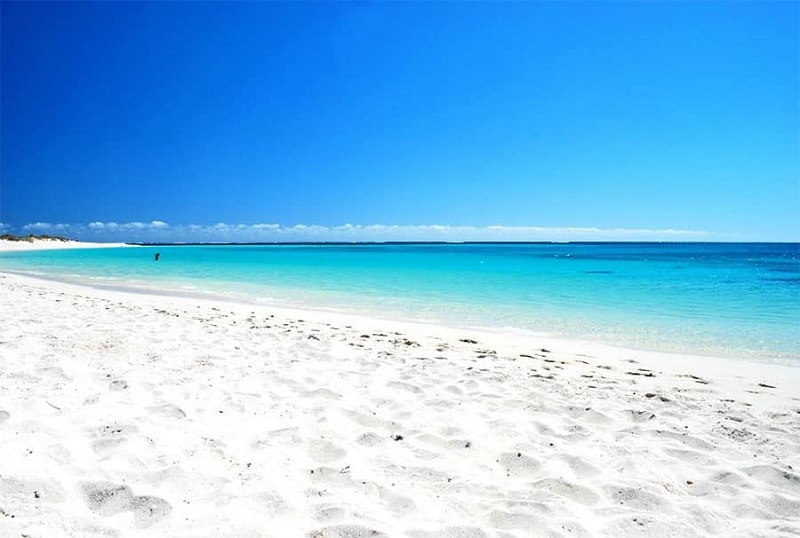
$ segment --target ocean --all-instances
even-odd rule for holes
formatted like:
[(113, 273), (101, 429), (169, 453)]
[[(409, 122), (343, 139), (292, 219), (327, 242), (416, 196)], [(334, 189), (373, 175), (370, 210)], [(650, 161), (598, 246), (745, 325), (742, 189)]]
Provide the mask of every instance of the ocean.
[(211, 296), (252, 303), (348, 312), (395, 319), (537, 334), (598, 342), (631, 348), (759, 360), (800, 365), (800, 244), (687, 243), (521, 243), (403, 244), (227, 245), (167, 245), (118, 248), (12, 252), (0, 253), (0, 270), (90, 285), (145, 292)]

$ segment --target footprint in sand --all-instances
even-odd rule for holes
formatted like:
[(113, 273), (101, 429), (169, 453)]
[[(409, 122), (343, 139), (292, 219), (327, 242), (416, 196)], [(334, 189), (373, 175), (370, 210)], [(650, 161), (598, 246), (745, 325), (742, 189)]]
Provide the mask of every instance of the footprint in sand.
[(757, 465), (742, 469), (743, 473), (748, 476), (770, 485), (780, 488), (782, 490), (793, 490), (796, 494), (800, 494), (800, 475), (769, 465)]
[(664, 501), (662, 497), (649, 492), (641, 488), (625, 487), (610, 487), (606, 488), (615, 504), (622, 505), (634, 509), (650, 511), (656, 511), (664, 507)]
[(655, 418), (655, 414), (648, 411), (634, 410), (625, 410), (624, 415), (630, 420), (636, 423), (645, 422), (654, 418)]
[(100, 452), (114, 448), (125, 442), (130, 434), (138, 432), (138, 428), (132, 425), (112, 424), (98, 428), (93, 435), (97, 439), (91, 444), (95, 452)]
[(585, 460), (577, 456), (573, 456), (568, 454), (555, 454), (555, 457), (565, 462), (576, 475), (577, 476), (584, 479), (598, 475), (601, 471), (596, 467), (592, 465)]
[(454, 385), (449, 385), (443, 389), (453, 394), (459, 395), (463, 395), (463, 390), (460, 388)]
[(345, 409), (341, 412), (345, 417), (359, 425), (364, 427), (391, 428), (392, 424), (390, 422), (373, 415)]
[(298, 427), (289, 427), (274, 430), (267, 432), (265, 437), (258, 438), (251, 443), (252, 448), (257, 449), (264, 447), (279, 446), (298, 446), (303, 440)]
[(417, 386), (403, 381), (393, 381), (386, 383), (387, 387), (409, 392), (413, 394), (420, 394), (424, 391)]
[(581, 420), (591, 424), (605, 424), (613, 421), (607, 416), (589, 407), (566, 406), (565, 409), (567, 415), (571, 418)]
[(383, 502), (388, 510), (396, 516), (404, 516), (415, 512), (416, 506), (413, 500), (407, 497), (397, 494), (385, 487), (378, 487), (378, 491), (380, 498)]
[[(224, 497), (226, 488), (230, 482), (227, 478), (197, 471), (187, 472), (177, 465), (173, 465), (164, 469), (147, 473), (142, 475), (143, 481), (156, 487), (179, 488), (186, 496), (194, 498), (198, 502), (215, 502)], [(262, 502), (263, 509), (268, 510), (269, 502), (278, 502), (278, 500)]]
[(309, 456), (317, 463), (328, 463), (343, 458), (347, 453), (347, 452), (329, 441), (325, 440), (310, 440), (307, 444), (306, 450)]
[(709, 452), (713, 451), (716, 447), (712, 444), (702, 439), (690, 435), (686, 433), (663, 430), (652, 430), (647, 432), (648, 435), (662, 439), (671, 439), (683, 445), (700, 451)]
[(493, 510), (489, 515), (489, 519), (492, 526), (497, 529), (522, 529), (527, 530), (540, 527), (544, 524), (533, 516), (526, 512), (519, 511), (507, 512), (500, 510)]
[(41, 374), (43, 379), (49, 380), (55, 383), (67, 381), (70, 381), (72, 378), (66, 374), (62, 368), (55, 366), (46, 367), (37, 369), (37, 372)]
[(800, 511), (800, 502), (796, 500), (787, 498), (786, 496), (778, 494), (772, 494), (770, 495), (758, 496), (759, 504), (767, 511), (771, 514), (774, 514), (781, 518), (795, 518)]
[(17, 501), (28, 501), (32, 499), (36, 499), (38, 503), (47, 502), (57, 503), (64, 501), (64, 493), (63, 489), (59, 483), (54, 481), (29, 480), (6, 476), (0, 476), (0, 498), (5, 502), (17, 504)]
[(133, 512), (135, 526), (140, 529), (147, 528), (169, 516), (172, 510), (172, 506), (168, 502), (161, 498), (152, 496), (138, 496), (131, 499), (130, 508)]
[(308, 391), (301, 394), (305, 398), (317, 398), (327, 400), (338, 400), (342, 398), (342, 394), (329, 389), (322, 387), (324, 388), (319, 388), (312, 391)]
[(126, 511), (132, 511), (134, 516), (134, 523), (137, 528), (146, 528), (167, 517), (172, 511), (171, 505), (162, 498), (151, 496), (134, 496), (133, 492), (129, 486), (99, 481), (101, 482), (83, 482), (80, 487), (86, 504), (93, 512), (103, 516), (109, 516)]
[(346, 468), (317, 467), (308, 471), (312, 482), (316, 484), (321, 484), (329, 486), (342, 486), (346, 487), (352, 485), (353, 483), (350, 473), (345, 471)]
[(287, 513), (290, 509), (290, 507), (286, 500), (275, 491), (267, 491), (255, 495), (254, 499), (259, 507), (261, 509), (267, 514), (271, 516), (275, 516)]
[(665, 448), (664, 453), (681, 461), (692, 464), (712, 468), (717, 462), (715, 458), (710, 457), (704, 452), (686, 449), (674, 448)]
[(422, 403), (425, 407), (443, 409), (450, 409), (461, 405), (460, 401), (451, 400), (440, 398), (425, 400)]
[(496, 462), (500, 464), (508, 477), (525, 477), (537, 474), (541, 468), (541, 463), (535, 459), (528, 456), (520, 452), (502, 453)]
[(1, 424), (7, 421), (10, 417), (10, 413), (4, 410), (0, 410), (0, 424)]
[(433, 531), (421, 530), (413, 530), (407, 533), (411, 538), (488, 538), (488, 535), (481, 529), (474, 527), (467, 527), (459, 526), (457, 527), (449, 527), (438, 529)]
[(133, 493), (130, 487), (108, 482), (85, 482), (81, 484), (81, 488), (86, 505), (94, 512), (104, 516), (109, 516), (129, 509), (133, 498)]
[(312, 531), (307, 534), (307, 538), (387, 538), (387, 535), (382, 532), (359, 525), (350, 524), (348, 525), (341, 525), (326, 527)]
[(313, 512), (313, 517), (316, 521), (323, 522), (332, 522), (343, 519), (346, 513), (344, 509), (338, 506), (322, 505)]
[(737, 489), (748, 486), (748, 479), (737, 472), (726, 471), (722, 471), (710, 477), (709, 481), (715, 484), (731, 486)]
[(534, 488), (546, 490), (562, 497), (583, 505), (590, 506), (599, 502), (600, 498), (595, 492), (586, 487), (568, 482), (559, 478), (557, 479), (543, 479), (530, 485)]
[(149, 408), (153, 413), (165, 417), (172, 418), (181, 419), (186, 417), (186, 413), (182, 409), (175, 405), (167, 403), (160, 406), (155, 406)]
[(386, 443), (384, 436), (378, 435), (376, 432), (368, 431), (359, 436), (356, 442), (361, 445), (370, 447)]
[(452, 426), (447, 426), (440, 429), (440, 434), (446, 437), (451, 437), (464, 435), (464, 430), (458, 427)]
[(109, 386), (109, 391), (121, 391), (127, 389), (128, 385), (127, 381), (120, 379), (110, 381)]

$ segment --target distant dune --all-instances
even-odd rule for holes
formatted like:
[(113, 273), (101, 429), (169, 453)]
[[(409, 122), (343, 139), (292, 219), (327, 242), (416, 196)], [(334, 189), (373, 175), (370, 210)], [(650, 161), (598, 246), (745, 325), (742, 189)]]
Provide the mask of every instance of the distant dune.
[(33, 250), (61, 249), (74, 248), (98, 248), (128, 246), (124, 243), (106, 243), (84, 242), (58, 236), (38, 235), (19, 236), (10, 234), (0, 235), (0, 251)]

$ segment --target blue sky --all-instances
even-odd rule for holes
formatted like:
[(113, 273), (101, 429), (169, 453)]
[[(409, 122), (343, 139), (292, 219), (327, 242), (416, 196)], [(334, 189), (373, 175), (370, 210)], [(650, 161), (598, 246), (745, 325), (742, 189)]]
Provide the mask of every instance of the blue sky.
[(798, 4), (794, 2), (404, 2), (393, 3), (5, 2), (2, 9), (2, 158), (0, 184), (0, 227), (14, 232), (57, 233), (98, 240), (600, 239), (800, 240), (800, 180), (798, 90)]

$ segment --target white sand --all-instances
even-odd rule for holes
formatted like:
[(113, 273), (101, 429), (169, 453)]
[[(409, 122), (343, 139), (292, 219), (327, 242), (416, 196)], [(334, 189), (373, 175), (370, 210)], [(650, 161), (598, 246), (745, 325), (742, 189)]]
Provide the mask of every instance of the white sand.
[(0, 536), (338, 537), (497, 538), (548, 536), (798, 536), (800, 525), (800, 368), (659, 354), (357, 318), (97, 290), (0, 273)]
[(52, 239), (35, 239), (32, 241), (18, 241), (0, 240), (0, 251), (37, 250), (72, 249), (91, 248), (102, 248), (132, 246), (124, 243), (105, 243), (72, 241), (63, 241)]

